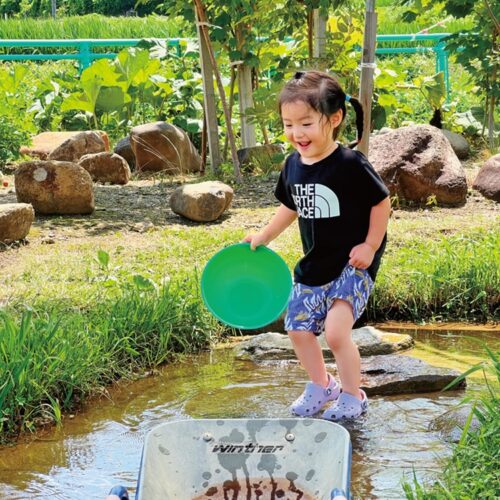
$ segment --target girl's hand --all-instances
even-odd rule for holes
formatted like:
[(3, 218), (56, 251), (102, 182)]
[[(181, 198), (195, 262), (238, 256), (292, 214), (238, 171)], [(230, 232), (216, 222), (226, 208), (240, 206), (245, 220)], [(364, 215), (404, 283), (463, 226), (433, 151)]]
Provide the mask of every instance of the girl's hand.
[(251, 243), (250, 244), (251, 251), (252, 250), (254, 250), (259, 246), (268, 244), (268, 242), (264, 235), (261, 233), (257, 233), (255, 234), (250, 234), (246, 236), (243, 240), (243, 242)]
[(357, 268), (362, 269), (367, 269), (371, 264), (375, 255), (375, 251), (372, 246), (367, 243), (362, 243), (353, 247), (349, 255), (350, 259), (349, 264)]

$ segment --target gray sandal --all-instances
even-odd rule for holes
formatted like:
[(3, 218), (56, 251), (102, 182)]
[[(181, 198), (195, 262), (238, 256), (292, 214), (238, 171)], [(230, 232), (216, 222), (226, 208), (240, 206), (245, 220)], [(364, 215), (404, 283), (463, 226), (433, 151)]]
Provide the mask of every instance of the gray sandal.
[(341, 392), (337, 400), (333, 403), (331, 407), (326, 410), (322, 416), (323, 419), (334, 421), (338, 421), (357, 418), (367, 411), (368, 405), (368, 400), (366, 394), (363, 390), (359, 390), (362, 395), (362, 400), (360, 400), (354, 396), (345, 392)]
[(334, 400), (340, 395), (340, 389), (339, 385), (330, 374), (328, 374), (329, 382), (328, 386), (326, 388), (312, 382), (308, 382), (304, 391), (300, 397), (291, 405), (291, 410), (293, 414), (300, 417), (311, 416), (319, 412), (326, 403)]

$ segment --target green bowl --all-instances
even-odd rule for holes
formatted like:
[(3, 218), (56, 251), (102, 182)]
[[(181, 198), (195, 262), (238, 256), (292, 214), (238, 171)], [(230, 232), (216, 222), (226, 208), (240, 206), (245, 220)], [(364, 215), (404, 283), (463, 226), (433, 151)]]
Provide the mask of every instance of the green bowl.
[(276, 320), (286, 308), (292, 287), (291, 275), (287, 265), (279, 255), (265, 246), (260, 246), (255, 250), (251, 250), (249, 243), (239, 243), (227, 247), (215, 254), (207, 263), (202, 273), (201, 282), (202, 297), (207, 307), (214, 316), (227, 325), (242, 329), (254, 329), (262, 327)]

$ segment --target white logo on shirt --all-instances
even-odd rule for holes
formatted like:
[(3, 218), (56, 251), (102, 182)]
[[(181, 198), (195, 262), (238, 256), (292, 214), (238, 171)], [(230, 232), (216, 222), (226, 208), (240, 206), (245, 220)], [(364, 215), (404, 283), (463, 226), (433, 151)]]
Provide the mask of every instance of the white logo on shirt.
[(315, 219), (320, 218), (329, 218), (336, 217), (340, 215), (339, 201), (335, 193), (329, 188), (321, 184), (295, 184), (292, 186), (293, 192), (292, 196), (297, 208), (298, 215), (303, 218)]

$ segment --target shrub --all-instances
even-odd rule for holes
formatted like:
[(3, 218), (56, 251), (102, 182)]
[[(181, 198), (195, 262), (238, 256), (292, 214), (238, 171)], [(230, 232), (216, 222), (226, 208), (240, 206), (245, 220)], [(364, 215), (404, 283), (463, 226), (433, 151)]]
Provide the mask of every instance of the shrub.
[(30, 135), (28, 131), (18, 128), (8, 117), (0, 115), (0, 166), (4, 165), (9, 161), (17, 159), (20, 155), (19, 150), (22, 145), (27, 145), (30, 141)]

